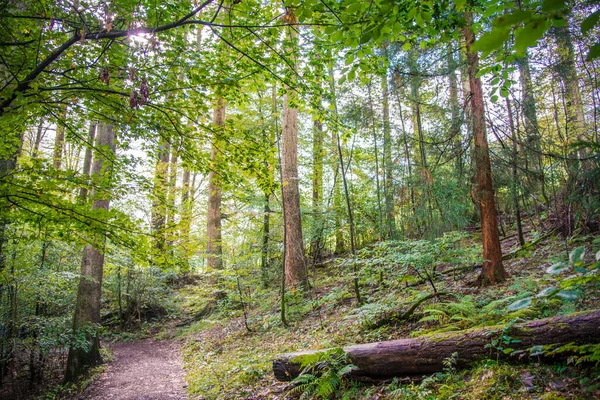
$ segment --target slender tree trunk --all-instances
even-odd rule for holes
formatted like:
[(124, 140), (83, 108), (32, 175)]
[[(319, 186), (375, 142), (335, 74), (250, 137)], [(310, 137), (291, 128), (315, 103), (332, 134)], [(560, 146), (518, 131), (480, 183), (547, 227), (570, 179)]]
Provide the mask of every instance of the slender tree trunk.
[[(563, 83), (565, 90), (566, 110), (566, 124), (565, 135), (568, 145), (572, 144), (575, 140), (585, 140), (586, 136), (586, 124), (577, 71), (575, 60), (574, 48), (570, 32), (568, 26), (554, 28), (554, 35), (556, 40), (559, 62), (556, 68), (559, 76)], [(574, 153), (573, 156), (574, 160), (569, 163), (569, 171), (570, 181), (574, 182), (578, 174), (579, 164), (576, 158), (583, 158), (585, 155), (583, 151), (578, 154)], [(586, 170), (589, 163), (583, 163), (583, 169)]]
[[(285, 262), (286, 282), (289, 286), (306, 285), (308, 280), (305, 260), (301, 218), (299, 185), (298, 178), (298, 111), (295, 105), (297, 101), (297, 94), (292, 87), (287, 87), (283, 100), (282, 154), (283, 190), (283, 205), (286, 222), (286, 257)], [(288, 27), (288, 43), (294, 64), (292, 68), (297, 69), (296, 53), (297, 39), (297, 32), (294, 28)], [(292, 9), (288, 8), (284, 17), (286, 23), (295, 24), (297, 20)], [(290, 71), (291, 75), (295, 71)]]
[(451, 119), (450, 136), (454, 144), (455, 167), (457, 175), (457, 182), (459, 187), (463, 185), (463, 177), (464, 171), (462, 142), (461, 127), (460, 109), (458, 97), (458, 82), (456, 73), (457, 65), (454, 55), (454, 48), (452, 40), (448, 45), (447, 52), (447, 57), (449, 84), (449, 92)]
[(511, 133), (512, 149), (512, 172), (511, 193), (516, 219), (519, 242), (521, 246), (525, 245), (522, 226), (521, 216), (518, 198), (517, 188), (518, 176), (518, 166), (517, 139), (512, 110), (508, 97), (505, 99), (507, 108), (509, 125)]
[[(357, 255), (356, 251), (355, 230), (353, 215), (353, 212), (350, 199), (345, 167), (340, 137), (336, 128), (335, 132), (339, 161), (347, 209), (350, 232), (350, 244), (353, 257)], [(334, 75), (333, 68), (330, 69), (331, 89), (333, 106), (336, 119), (339, 117), (337, 105), (337, 101)], [(357, 263), (353, 263), (354, 273), (354, 277), (353, 281), (356, 300), (359, 305), (362, 304), (362, 301), (359, 288)]]
[[(88, 177), (90, 176), (91, 169), (92, 163), (92, 151), (96, 133), (97, 123), (95, 122), (90, 122), (88, 134), (88, 139), (84, 156), (82, 175)], [(81, 202), (85, 202), (87, 198), (88, 190), (86, 186), (81, 186), (79, 194), (79, 198)]]
[(57, 125), (54, 145), (53, 156), (53, 169), (61, 169), (63, 154), (64, 150), (64, 146), (65, 134), (64, 136), (67, 113), (67, 108), (65, 106), (61, 121), (57, 121)]
[(180, 241), (182, 249), (185, 255), (185, 259), (180, 266), (180, 273), (190, 273), (190, 267), (189, 261), (190, 253), (190, 235), (192, 219), (192, 200), (190, 182), (190, 170), (184, 167), (182, 182), (181, 214), (180, 229)]
[[(73, 326), (75, 335), (83, 333), (90, 344), (87, 348), (77, 347), (71, 347), (69, 351), (65, 381), (74, 381), (89, 368), (99, 365), (102, 361), (99, 351), (99, 339), (96, 329), (100, 322), (101, 292), (104, 262), (105, 238), (104, 233), (98, 232), (93, 235), (91, 244), (86, 245), (83, 252), (81, 271), (81, 278), (79, 282)], [(97, 128), (96, 148), (101, 149), (97, 154), (91, 171), (94, 176), (110, 176), (112, 168), (112, 160), (115, 156), (115, 136), (112, 125), (99, 122)], [(100, 209), (108, 210), (110, 201), (110, 189), (100, 191), (94, 190), (92, 194), (93, 200), (92, 210)]]
[(395, 73), (396, 91), (396, 97), (398, 105), (398, 109), (401, 123), (402, 133), (402, 142), (404, 153), (404, 157), (406, 161), (407, 167), (408, 176), (408, 180), (407, 184), (409, 192), (410, 209), (414, 218), (415, 212), (415, 197), (413, 183), (412, 171), (411, 154), (408, 142), (408, 133), (405, 124), (404, 116), (400, 93), (403, 89), (399, 74)]
[(219, 136), (223, 134), (225, 124), (226, 104), (225, 99), (219, 98), (215, 107), (213, 115), (213, 122), (215, 133), (213, 137), (211, 161), (214, 166), (209, 175), (208, 194), (207, 229), (207, 241), (208, 267), (215, 269), (223, 269), (223, 264), (222, 254), (221, 209), (222, 191), (220, 179), (220, 171), (221, 157), (219, 153), (221, 150), (219, 147), (222, 142)]
[(323, 177), (323, 147), (324, 137), (322, 123), (317, 117), (313, 122), (313, 148), (312, 152), (313, 160), (312, 183), (312, 204), (313, 212), (315, 216), (311, 244), (311, 252), (312, 258), (316, 261), (319, 255), (319, 249), (321, 244), (322, 220)]
[(521, 57), (516, 60), (519, 71), (521, 89), (522, 93), (522, 112), (524, 117), (527, 146), (527, 157), (531, 162), (534, 176), (531, 185), (533, 190), (539, 189), (546, 204), (549, 202), (545, 188), (545, 178), (543, 168), (539, 128), (536, 109), (536, 104), (534, 95), (528, 55), (526, 52), (524, 57)]
[(381, 199), (381, 187), (379, 177), (379, 156), (377, 134), (375, 118), (375, 111), (373, 106), (373, 102), (371, 92), (371, 87), (372, 86), (368, 85), (368, 89), (369, 103), (372, 120), (371, 122), (373, 139), (375, 159), (375, 177), (377, 198), (378, 212), (378, 225), (379, 239), (384, 240), (385, 236), (383, 232), (384, 227), (383, 224), (383, 213)]
[(396, 229), (394, 203), (394, 177), (392, 151), (392, 145), (390, 119), (388, 82), (386, 73), (382, 79), (382, 96), (383, 118), (383, 160), (385, 171), (384, 193), (385, 197), (386, 225), (386, 236), (391, 239), (396, 238)]
[(165, 233), (166, 211), (167, 198), (166, 193), (166, 187), (168, 179), (168, 169), (170, 149), (170, 144), (165, 138), (161, 138), (159, 145), (158, 157), (155, 168), (151, 220), (152, 232), (154, 239), (154, 247), (156, 251), (156, 255), (158, 259), (162, 259), (162, 253), (165, 249), (166, 242)]
[(268, 278), (267, 273), (269, 265), (269, 251), (270, 223), (270, 193), (265, 191), (264, 195), (263, 220), (263, 234), (261, 250), (261, 272), (262, 284), (265, 289), (268, 285)]
[(502, 255), (498, 231), (497, 216), (492, 180), (492, 175), (486, 129), (484, 102), (481, 81), (477, 76), (479, 69), (479, 58), (478, 53), (470, 50), (475, 40), (475, 36), (472, 30), (472, 16), (469, 12), (466, 16), (467, 24), (463, 30), (466, 46), (468, 71), (471, 95), (471, 108), (473, 121), (474, 147), (476, 171), (476, 187), (474, 193), (474, 199), (480, 206), (483, 247), (483, 255), (485, 260), (479, 280), (482, 285), (489, 285), (504, 281), (507, 276), (502, 263)]
[(43, 118), (39, 123), (38, 127), (33, 145), (32, 151), (31, 152), (31, 156), (34, 157), (38, 156), (39, 152), (39, 148), (43, 137), (44, 131), (44, 124), (45, 122)]
[(178, 159), (178, 149), (173, 145), (171, 153), (171, 157), (169, 167), (169, 177), (167, 197), (167, 212), (166, 227), (167, 245), (171, 253), (173, 252), (173, 247), (176, 236), (176, 206), (175, 208), (177, 185)]

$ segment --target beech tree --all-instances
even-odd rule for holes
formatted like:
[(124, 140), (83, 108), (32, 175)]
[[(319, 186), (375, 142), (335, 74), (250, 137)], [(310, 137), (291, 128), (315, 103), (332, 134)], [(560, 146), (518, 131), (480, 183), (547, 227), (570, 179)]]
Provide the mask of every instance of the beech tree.
[[(76, 334), (83, 334), (90, 344), (81, 343), (77, 346), (72, 345), (69, 350), (65, 381), (74, 381), (88, 369), (103, 363), (99, 350), (99, 339), (97, 330), (100, 323), (100, 315), (103, 273), (106, 247), (106, 238), (103, 232), (98, 232), (90, 238), (90, 243), (84, 247), (81, 265), (81, 276), (78, 287), (75, 313), (73, 321), (73, 329)], [(97, 152), (91, 171), (92, 177), (98, 184), (97, 188), (92, 191), (91, 196), (93, 200), (92, 210), (98, 211), (99, 218), (106, 219), (104, 211), (108, 211), (111, 199), (110, 188), (112, 177), (112, 166), (115, 156), (115, 133), (112, 125), (100, 121), (97, 126), (96, 143)]]

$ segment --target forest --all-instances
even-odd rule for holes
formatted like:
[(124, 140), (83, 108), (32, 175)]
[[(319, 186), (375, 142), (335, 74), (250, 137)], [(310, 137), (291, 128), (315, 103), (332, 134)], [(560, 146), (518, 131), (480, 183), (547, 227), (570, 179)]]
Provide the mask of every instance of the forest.
[(0, 399), (583, 399), (600, 398), (600, 40), (600, 4), (595, 0), (281, 0), (0, 0)]

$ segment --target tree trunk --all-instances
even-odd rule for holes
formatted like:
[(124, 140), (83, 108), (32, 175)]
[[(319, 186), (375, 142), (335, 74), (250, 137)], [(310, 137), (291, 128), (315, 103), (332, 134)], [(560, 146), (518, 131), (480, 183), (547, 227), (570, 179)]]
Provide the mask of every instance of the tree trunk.
[[(476, 361), (488, 358), (498, 358), (524, 362), (541, 358), (547, 361), (563, 360), (573, 353), (561, 353), (553, 357), (549, 355), (535, 356), (533, 346), (562, 345), (572, 343), (576, 345), (600, 343), (598, 328), (600, 324), (600, 311), (596, 310), (563, 316), (558, 316), (510, 326), (497, 326), (471, 329), (463, 331), (443, 333), (411, 339), (403, 339), (350, 346), (343, 348), (356, 368), (350, 375), (356, 377), (383, 378), (429, 374), (444, 370), (445, 361), (456, 353), (456, 367), (463, 368)], [(301, 373), (299, 362), (295, 361), (295, 357), (324, 351), (322, 349), (281, 355), (273, 361), (274, 376), (281, 381), (290, 381)], [(494, 348), (492, 342), (501, 336), (509, 337), (515, 341), (505, 346), (513, 351), (506, 355), (500, 348)]]
[(391, 152), (392, 148), (391, 132), (389, 111), (389, 93), (388, 89), (387, 72), (382, 78), (382, 97), (383, 119), (383, 160), (385, 171), (384, 189), (386, 220), (386, 236), (391, 239), (396, 238), (396, 229), (394, 205), (393, 160)]
[(545, 202), (548, 203), (548, 200), (545, 189), (545, 179), (543, 170), (539, 126), (537, 116), (535, 98), (533, 92), (533, 87), (528, 56), (527, 51), (524, 57), (517, 58), (516, 61), (519, 71), (520, 82), (522, 95), (522, 112), (524, 117), (527, 146), (527, 157), (531, 162), (532, 169), (534, 175), (531, 184), (532, 190), (540, 190)]
[(220, 137), (223, 133), (225, 122), (226, 104), (225, 99), (219, 98), (215, 107), (213, 115), (213, 121), (215, 132), (213, 136), (212, 151), (211, 157), (212, 165), (212, 169), (209, 174), (208, 193), (207, 228), (207, 243), (208, 267), (215, 269), (223, 269), (223, 264), (222, 258), (221, 209), (222, 191), (221, 187), (219, 166), (222, 158), (219, 153), (222, 150), (218, 147), (222, 142)]
[(170, 149), (170, 143), (162, 136), (159, 145), (158, 157), (156, 163), (154, 177), (153, 196), (151, 218), (152, 233), (154, 238), (154, 246), (157, 258), (161, 259), (166, 243), (165, 233), (166, 211), (166, 205), (167, 201), (166, 194), (166, 187), (168, 179), (168, 168)]
[(62, 118), (63, 119), (56, 122), (57, 125), (55, 138), (53, 154), (53, 168), (57, 170), (61, 168), (64, 148), (64, 143), (65, 137), (64, 133), (66, 121), (67, 113), (67, 109), (65, 106)]
[(457, 182), (459, 187), (464, 184), (463, 179), (464, 167), (463, 163), (461, 126), (460, 109), (458, 97), (458, 82), (456, 73), (457, 65), (454, 55), (454, 48), (452, 40), (448, 45), (447, 52), (447, 57), (449, 84), (449, 96), (451, 117), (450, 136), (454, 146), (455, 167), (457, 176)]
[(317, 117), (313, 122), (313, 143), (312, 156), (313, 160), (312, 183), (312, 204), (313, 212), (315, 216), (313, 226), (313, 231), (311, 241), (311, 248), (310, 250), (312, 259), (316, 261), (319, 255), (319, 249), (321, 245), (321, 235), (323, 222), (322, 209), (323, 187), (323, 147), (324, 137), (322, 123)]
[(477, 52), (470, 51), (476, 37), (471, 30), (472, 14), (466, 14), (467, 24), (463, 31), (466, 45), (468, 71), (471, 96), (471, 106), (474, 141), (474, 152), (476, 172), (476, 184), (473, 197), (480, 207), (481, 219), (484, 263), (479, 279), (480, 285), (489, 285), (504, 281), (507, 276), (502, 263), (502, 254), (500, 244), (497, 221), (497, 215), (492, 180), (492, 175), (486, 129), (484, 102), (481, 81), (477, 76), (479, 69), (479, 58)]
[(518, 166), (517, 139), (512, 110), (508, 96), (506, 102), (510, 132), (511, 132), (512, 147), (511, 162), (512, 173), (511, 192), (516, 219), (519, 242), (521, 246), (525, 245), (522, 226), (520, 209), (519, 205), (517, 189), (518, 175)]
[(190, 235), (193, 212), (193, 206), (192, 205), (193, 199), (191, 195), (190, 178), (190, 170), (184, 167), (182, 182), (182, 188), (181, 209), (180, 213), (181, 217), (180, 228), (180, 245), (182, 248), (185, 258), (180, 266), (180, 273), (186, 273), (190, 272), (189, 257), (190, 259)]
[[(92, 153), (93, 145), (96, 133), (97, 123), (95, 122), (90, 122), (89, 130), (88, 135), (88, 140), (85, 151), (84, 156), (82, 175), (88, 177), (90, 176), (91, 167), (92, 163)], [(80, 187), (79, 198), (81, 202), (85, 202), (87, 198), (88, 190), (86, 186)]]
[[(340, 137), (337, 129), (333, 132), (335, 133), (341, 173), (345, 197), (346, 203), (348, 220), (349, 224), (350, 240), (351, 249), (353, 257), (357, 256), (356, 250), (355, 231), (353, 212), (350, 199), (345, 167)], [(334, 111), (336, 119), (339, 118), (336, 93), (334, 72), (332, 67), (330, 70), (332, 101), (334, 107)], [(354, 275), (353, 283), (356, 300), (359, 305), (362, 303), (359, 287), (358, 276), (358, 263), (353, 263)]]
[[(79, 282), (73, 328), (75, 335), (84, 333), (90, 344), (87, 348), (73, 347), (69, 349), (65, 378), (67, 382), (74, 381), (89, 368), (99, 365), (102, 361), (99, 351), (99, 340), (96, 329), (100, 322), (101, 292), (104, 261), (105, 233), (97, 232), (92, 239), (92, 243), (85, 246), (83, 253), (81, 268), (81, 278)], [(102, 149), (96, 154), (91, 173), (95, 176), (110, 176), (112, 167), (112, 160), (115, 156), (115, 137), (112, 125), (99, 122), (97, 128), (96, 148)], [(92, 210), (100, 209), (109, 210), (110, 188), (104, 190), (98, 191), (94, 190), (92, 194), (93, 200)]]
[[(286, 233), (286, 257), (285, 262), (286, 284), (290, 286), (307, 285), (307, 272), (305, 262), (301, 217), (298, 175), (298, 162), (297, 158), (298, 148), (298, 111), (295, 105), (298, 99), (294, 88), (288, 87), (283, 99), (282, 153), (283, 191), (283, 206), (285, 215)], [(296, 29), (288, 28), (289, 41), (293, 62), (293, 69), (297, 67), (295, 59), (297, 36)], [(297, 21), (292, 9), (288, 8), (284, 17), (286, 23), (294, 25)]]
[(176, 200), (177, 183), (178, 161), (178, 149), (172, 146), (171, 157), (169, 165), (169, 177), (167, 199), (167, 212), (166, 227), (167, 245), (171, 253), (173, 253), (173, 246), (176, 236), (176, 210), (175, 206)]
[(371, 121), (373, 140), (375, 160), (375, 178), (377, 199), (378, 213), (378, 225), (379, 239), (384, 240), (385, 236), (383, 230), (383, 214), (381, 200), (381, 187), (379, 177), (379, 156), (377, 132), (376, 128), (375, 117), (375, 112), (371, 92), (371, 87), (369, 84), (368, 87), (369, 104), (371, 115)]
[[(567, 145), (570, 145), (579, 140), (585, 140), (586, 126), (585, 117), (575, 59), (574, 48), (568, 26), (554, 28), (554, 34), (556, 41), (559, 61), (556, 68), (559, 76), (564, 85), (566, 105), (565, 109), (566, 119), (565, 136)], [(570, 185), (572, 189), (579, 173), (579, 161), (576, 159), (585, 157), (585, 152), (581, 150), (580, 154), (574, 153), (568, 167)], [(583, 169), (587, 170), (589, 166), (589, 162), (583, 162)]]
[(37, 157), (39, 154), (39, 149), (44, 133), (44, 119), (41, 119), (40, 123), (39, 123), (38, 127), (34, 141), (33, 146), (31, 153), (31, 157)]

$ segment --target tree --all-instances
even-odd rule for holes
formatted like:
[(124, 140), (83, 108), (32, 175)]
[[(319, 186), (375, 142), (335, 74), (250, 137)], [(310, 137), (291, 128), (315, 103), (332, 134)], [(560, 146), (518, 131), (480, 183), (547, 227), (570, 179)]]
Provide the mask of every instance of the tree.
[(393, 169), (394, 169), (392, 153), (392, 144), (390, 120), (389, 94), (387, 76), (387, 69), (382, 79), (382, 92), (383, 122), (383, 161), (385, 169), (385, 183), (384, 187), (386, 218), (386, 236), (392, 239), (396, 237), (396, 228), (394, 206), (394, 176)]
[[(297, 104), (298, 98), (294, 88), (287, 85), (283, 100), (282, 150), (283, 210), (285, 214), (286, 234), (286, 257), (285, 261), (286, 281), (287, 285), (306, 285), (308, 280), (303, 242), (298, 175), (298, 113)], [(294, 74), (297, 67), (296, 51), (298, 34), (294, 25), (298, 22), (292, 8), (286, 8), (286, 12), (282, 19), (283, 23), (290, 24), (286, 31), (286, 43), (291, 54), (292, 63), (290, 75)]]
[(474, 190), (473, 199), (480, 207), (484, 263), (479, 279), (480, 285), (489, 285), (504, 281), (507, 276), (502, 263), (502, 255), (498, 230), (497, 216), (492, 179), (492, 175), (487, 136), (483, 94), (481, 80), (478, 76), (479, 68), (479, 57), (477, 52), (472, 50), (475, 36), (472, 30), (472, 13), (466, 13), (466, 25), (463, 29), (467, 55), (467, 63), (470, 89), (474, 153), (476, 173), (476, 186)]
[(220, 172), (222, 158), (219, 153), (221, 151), (220, 146), (223, 142), (221, 139), (225, 125), (225, 118), (226, 104), (224, 98), (219, 97), (214, 109), (213, 116), (214, 134), (212, 140), (212, 147), (211, 156), (212, 168), (209, 174), (208, 197), (207, 224), (207, 243), (208, 265), (210, 268), (219, 269), (223, 269), (222, 251), (221, 216), (221, 201), (222, 195), (221, 180), (219, 176)]
[[(88, 244), (84, 247), (81, 266), (81, 276), (78, 287), (75, 313), (73, 323), (73, 330), (76, 335), (84, 335), (88, 343), (77, 343), (71, 346), (69, 350), (65, 380), (66, 382), (74, 381), (88, 369), (103, 363), (99, 350), (99, 340), (97, 328), (100, 323), (100, 316), (103, 270), (104, 266), (106, 238), (104, 232), (96, 232)], [(96, 155), (92, 169), (92, 178), (102, 186), (93, 190), (92, 195), (93, 201), (92, 210), (97, 211), (100, 218), (105, 219), (110, 203), (110, 186), (112, 165), (115, 155), (115, 135), (112, 125), (100, 121), (97, 126), (96, 143)]]

